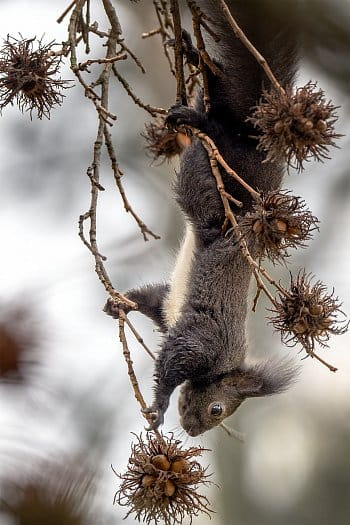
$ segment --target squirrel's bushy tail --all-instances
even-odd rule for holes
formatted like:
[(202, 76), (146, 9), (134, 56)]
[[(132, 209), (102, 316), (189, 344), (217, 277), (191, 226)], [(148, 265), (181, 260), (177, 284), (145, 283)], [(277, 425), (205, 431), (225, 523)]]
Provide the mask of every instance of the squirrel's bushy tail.
[[(265, 58), (282, 86), (292, 83), (296, 71), (298, 40), (298, 0), (284, 0), (280, 2), (273, 0), (226, 0), (226, 3), (235, 19), (248, 38)], [(235, 116), (242, 120), (247, 117), (251, 109), (259, 100), (263, 89), (270, 89), (270, 82), (261, 67), (253, 56), (235, 35), (217, 0), (198, 0), (197, 5), (212, 19), (211, 26), (220, 38), (220, 42), (216, 42), (208, 33), (205, 38), (208, 49), (212, 56), (220, 62), (224, 69), (224, 79), (220, 81), (221, 101), (223, 106), (231, 109)]]

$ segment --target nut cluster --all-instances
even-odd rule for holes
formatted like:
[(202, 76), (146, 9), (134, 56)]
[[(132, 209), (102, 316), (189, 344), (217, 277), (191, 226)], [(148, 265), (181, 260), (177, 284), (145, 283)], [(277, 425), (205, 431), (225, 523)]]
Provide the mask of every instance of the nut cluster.
[(43, 45), (40, 39), (36, 42), (38, 48), (34, 49), (35, 38), (19, 40), (9, 36), (0, 52), (0, 109), (15, 102), (21, 111), (29, 111), (31, 117), (34, 110), (40, 120), (44, 116), (49, 118), (51, 109), (56, 105), (61, 105), (64, 96), (60, 90), (68, 88), (68, 81), (54, 78), (59, 71), (61, 58), (54, 55), (52, 50), (54, 43)]
[(248, 120), (261, 132), (257, 138), (259, 139), (258, 149), (267, 152), (266, 161), (284, 160), (291, 166), (297, 168), (300, 172), (303, 168), (303, 162), (313, 158), (319, 161), (328, 158), (328, 146), (335, 146), (334, 140), (342, 136), (334, 132), (334, 125), (337, 119), (335, 111), (337, 107), (325, 99), (324, 91), (316, 88), (316, 83), (308, 82), (305, 86), (294, 89), (288, 86), (285, 93), (274, 89), (269, 92), (265, 91), (259, 105), (255, 107), (252, 115)]
[(240, 222), (240, 231), (248, 240), (253, 239), (260, 258), (265, 256), (274, 262), (281, 262), (288, 254), (287, 249), (291, 247), (294, 248), (305, 246), (305, 242), (311, 238), (311, 232), (317, 228), (318, 219), (307, 209), (304, 201), (299, 197), (292, 196), (287, 192), (275, 191), (265, 194), (261, 194), (260, 198), (255, 203), (251, 212), (245, 215)]
[(169, 160), (175, 156), (180, 154), (184, 148), (188, 147), (191, 143), (191, 137), (182, 132), (171, 129), (165, 125), (165, 118), (159, 117), (145, 125), (145, 131), (142, 135), (146, 140), (147, 144), (146, 148), (153, 158), (153, 160), (161, 159), (162, 161)]
[(132, 451), (126, 474), (118, 475), (122, 481), (121, 485), (115, 496), (115, 500), (121, 505), (130, 507), (126, 517), (131, 514), (135, 514), (136, 519), (147, 524), (161, 520), (167, 525), (182, 523), (185, 518), (189, 520), (185, 523), (192, 523), (192, 518), (202, 512), (209, 514), (208, 501), (206, 497), (197, 493), (198, 484), (208, 484), (206, 472), (193, 457), (201, 455), (203, 449), (195, 447), (185, 450), (180, 448), (180, 441), (169, 438), (160, 439), (148, 433), (146, 443), (142, 438), (137, 436), (137, 443), (132, 445)]
[(274, 312), (276, 316), (269, 318), (275, 329), (281, 332), (282, 340), (287, 344), (293, 346), (300, 342), (307, 352), (312, 353), (316, 342), (323, 346), (327, 346), (326, 342), (328, 341), (331, 334), (339, 335), (345, 333), (348, 328), (348, 323), (342, 324), (337, 318), (338, 314), (344, 314), (340, 309), (339, 299), (334, 297), (334, 292), (328, 295), (326, 287), (322, 282), (318, 281), (314, 284), (311, 283), (311, 277), (304, 272), (306, 271), (301, 271), (296, 278), (291, 278), (290, 290), (287, 291), (286, 295), (280, 294), (276, 301)]

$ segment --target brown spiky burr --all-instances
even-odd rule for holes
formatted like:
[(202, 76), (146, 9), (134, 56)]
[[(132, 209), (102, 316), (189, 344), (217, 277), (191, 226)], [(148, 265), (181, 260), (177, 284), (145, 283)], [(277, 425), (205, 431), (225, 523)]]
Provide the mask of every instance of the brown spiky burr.
[(286, 191), (275, 191), (264, 194), (261, 194), (254, 204), (252, 210), (242, 218), (239, 224), (240, 230), (243, 236), (249, 241), (253, 241), (260, 258), (267, 257), (273, 262), (282, 262), (285, 258), (289, 256), (288, 249), (293, 248), (304, 247), (306, 242), (311, 238), (311, 234), (313, 230), (318, 229), (318, 219), (307, 209), (304, 201), (299, 197), (294, 196)]
[(172, 158), (181, 153), (184, 148), (188, 147), (191, 143), (191, 137), (183, 132), (181, 131), (177, 131), (166, 126), (164, 117), (157, 117), (149, 123), (145, 125), (145, 131), (142, 135), (146, 140), (147, 143), (146, 148), (155, 161), (159, 159), (163, 162)]
[(348, 328), (348, 323), (340, 321), (338, 318), (339, 314), (344, 315), (340, 308), (341, 304), (336, 296), (334, 298), (334, 292), (328, 293), (326, 286), (319, 280), (312, 284), (312, 277), (303, 270), (299, 272), (296, 278), (291, 277), (290, 289), (286, 291), (286, 294), (280, 294), (275, 303), (274, 316), (270, 317), (270, 321), (273, 325), (275, 329), (281, 333), (282, 340), (287, 344), (293, 346), (300, 343), (308, 353), (312, 353), (316, 342), (325, 348), (331, 335), (339, 335), (345, 333)]
[(44, 116), (48, 118), (53, 107), (61, 104), (64, 97), (61, 90), (67, 88), (69, 82), (56, 77), (59, 71), (61, 61), (61, 57), (55, 55), (53, 51), (54, 42), (44, 45), (41, 40), (31, 39), (18, 39), (8, 36), (0, 52), (0, 106), (1, 110), (9, 104), (16, 104), (22, 112), (28, 111), (31, 118), (35, 110), (39, 119)]
[(336, 108), (331, 101), (327, 101), (323, 89), (317, 89), (317, 84), (309, 81), (305, 86), (297, 88), (287, 87), (285, 91), (273, 89), (269, 92), (265, 91), (259, 104), (255, 107), (252, 115), (248, 119), (260, 133), (258, 137), (259, 141), (258, 149), (266, 152), (266, 161), (282, 160), (299, 171), (303, 170), (303, 163), (313, 158), (319, 161), (329, 158), (328, 151), (329, 146), (335, 146), (334, 140), (342, 136), (334, 132), (334, 125), (337, 120)]
[(186, 518), (186, 523), (192, 523), (192, 518), (203, 512), (209, 515), (210, 511), (208, 499), (197, 492), (199, 485), (209, 483), (206, 471), (194, 458), (202, 454), (203, 449), (195, 447), (185, 450), (180, 447), (181, 442), (171, 437), (158, 437), (152, 434), (148, 433), (145, 441), (142, 436), (137, 436), (137, 442), (132, 445), (132, 451), (127, 470), (124, 474), (118, 476), (122, 481), (121, 485), (115, 496), (115, 501), (121, 505), (129, 507), (127, 515), (133, 514), (137, 520), (147, 524), (163, 522), (167, 525), (182, 524)]

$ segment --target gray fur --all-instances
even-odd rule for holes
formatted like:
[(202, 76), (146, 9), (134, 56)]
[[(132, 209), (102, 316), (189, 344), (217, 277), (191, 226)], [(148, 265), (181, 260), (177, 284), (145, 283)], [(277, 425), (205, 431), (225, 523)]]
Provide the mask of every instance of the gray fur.
[[(178, 403), (181, 424), (189, 435), (196, 436), (216, 426), (236, 411), (244, 400), (250, 397), (260, 397), (280, 393), (286, 390), (295, 380), (298, 369), (292, 360), (272, 358), (255, 365), (249, 365), (244, 362), (223, 374), (219, 374), (209, 382), (201, 381), (186, 381), (181, 388)], [(218, 417), (213, 416), (208, 409), (213, 403), (220, 404), (223, 409), (222, 414)]]
[[(195, 234), (195, 251), (190, 271), (189, 284), (184, 303), (178, 319), (165, 335), (155, 366), (155, 399), (149, 410), (154, 420), (153, 427), (158, 427), (162, 422), (171, 394), (176, 386), (183, 384), (179, 404), (182, 425), (189, 434), (196, 435), (210, 429), (236, 410), (245, 398), (272, 394), (286, 389), (295, 374), (295, 368), (284, 361), (269, 361), (252, 366), (245, 365), (247, 350), (245, 327), (248, 288), (251, 278), (251, 271), (234, 238), (226, 238), (221, 235), (224, 211), (206, 153), (199, 140), (194, 140), (191, 146), (184, 152), (175, 186), (176, 198)], [(214, 0), (199, 0), (198, 5), (218, 22), (217, 31), (221, 38), (214, 51), (219, 65), (224, 73), (223, 77), (215, 77), (208, 72), (211, 103), (211, 112), (204, 115), (201, 94), (197, 99), (195, 109), (177, 106), (169, 111), (168, 122), (175, 125), (186, 123), (199, 127), (214, 140), (225, 160), (246, 180), (255, 188), (265, 191), (274, 190), (280, 187), (284, 167), (277, 164), (262, 164), (263, 156), (256, 149), (256, 140), (249, 136), (255, 133), (246, 123), (250, 107), (258, 102), (265, 79), (263, 72), (223, 19)], [(265, 54), (283, 84), (291, 82), (294, 73), (296, 44), (291, 32), (291, 17), (272, 23), (263, 16), (262, 0), (235, 0), (232, 8), (243, 27)], [(141, 311), (152, 318), (164, 330), (164, 316), (161, 309), (167, 290), (156, 285), (131, 291), (128, 296), (138, 303)], [(243, 208), (232, 207), (235, 214), (245, 214), (252, 206), (250, 194), (225, 173), (222, 173), (226, 190), (243, 203)], [(208, 405), (219, 400), (225, 405), (222, 416), (214, 418), (208, 414)], [(196, 51), (192, 49), (189, 37), (185, 35), (188, 58), (195, 61)]]

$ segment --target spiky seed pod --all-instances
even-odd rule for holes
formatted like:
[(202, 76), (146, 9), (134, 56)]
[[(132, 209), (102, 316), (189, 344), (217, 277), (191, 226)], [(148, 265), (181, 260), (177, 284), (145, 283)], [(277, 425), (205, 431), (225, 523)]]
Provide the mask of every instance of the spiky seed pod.
[(311, 238), (311, 232), (318, 228), (318, 219), (307, 209), (304, 201), (299, 197), (294, 196), (285, 191), (276, 191), (265, 194), (261, 194), (260, 198), (254, 203), (252, 210), (242, 218), (239, 224), (241, 233), (248, 241), (252, 240), (257, 248), (259, 258), (266, 256), (273, 262), (282, 262), (288, 255), (288, 248), (293, 248), (304, 247), (306, 242)]
[(41, 40), (35, 41), (35, 38), (19, 40), (9, 36), (5, 41), (4, 45), (0, 51), (0, 110), (8, 105), (16, 103), (21, 111), (29, 111), (31, 119), (34, 110), (40, 120), (44, 116), (50, 119), (50, 112), (53, 107), (61, 104), (64, 97), (62, 90), (68, 88), (68, 82), (59, 78), (54, 78), (59, 72), (61, 57), (55, 56), (52, 50), (54, 42), (44, 45)]
[(299, 342), (307, 352), (312, 352), (316, 342), (324, 347), (332, 334), (339, 335), (345, 333), (348, 328), (348, 323), (338, 320), (337, 317), (340, 314), (344, 315), (340, 308), (341, 304), (338, 299), (334, 296), (334, 292), (328, 295), (326, 287), (321, 281), (311, 283), (312, 277), (303, 270), (295, 278), (291, 277), (291, 281), (290, 290), (287, 291), (287, 295), (279, 294), (273, 311), (275, 315), (269, 319), (276, 330), (280, 331), (282, 339), (285, 343), (293, 346)]
[(137, 442), (132, 445), (132, 451), (127, 470), (125, 474), (117, 474), (122, 482), (113, 500), (123, 506), (129, 507), (126, 517), (133, 513), (137, 520), (147, 524), (161, 522), (167, 525), (181, 524), (185, 522), (191, 524), (194, 517), (203, 512), (210, 515), (209, 503), (206, 497), (197, 493), (198, 485), (210, 483), (207, 478), (206, 471), (194, 458), (201, 455), (203, 449), (195, 447), (185, 450), (180, 448), (181, 442), (165, 436), (160, 439), (152, 434), (148, 433), (144, 442), (142, 435), (137, 437)]
[(31, 525), (44, 523), (48, 525), (96, 525), (106, 523), (106, 517), (91, 511), (91, 501), (94, 495), (94, 477), (92, 473), (74, 465), (74, 461), (67, 461), (64, 466), (48, 462), (42, 462), (26, 474), (21, 474), (21, 478), (2, 479), (0, 485), (0, 510), (1, 516), (9, 517), (13, 523)]
[(305, 86), (297, 88), (287, 87), (285, 93), (273, 89), (269, 92), (265, 91), (259, 105), (255, 107), (252, 116), (247, 119), (260, 131), (258, 149), (267, 152), (266, 161), (283, 160), (300, 171), (303, 169), (303, 162), (313, 158), (319, 161), (329, 158), (328, 153), (328, 146), (335, 146), (334, 140), (342, 136), (334, 132), (334, 125), (337, 120), (336, 109), (332, 102), (325, 99), (324, 91), (316, 88), (317, 84), (309, 81)]
[(147, 144), (146, 148), (153, 158), (153, 160), (161, 159), (162, 162), (169, 160), (175, 156), (180, 154), (184, 148), (188, 147), (191, 143), (191, 137), (181, 132), (166, 127), (164, 121), (166, 120), (162, 117), (158, 117), (149, 123), (145, 125), (145, 131), (142, 135), (146, 140)]

